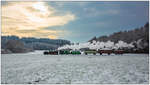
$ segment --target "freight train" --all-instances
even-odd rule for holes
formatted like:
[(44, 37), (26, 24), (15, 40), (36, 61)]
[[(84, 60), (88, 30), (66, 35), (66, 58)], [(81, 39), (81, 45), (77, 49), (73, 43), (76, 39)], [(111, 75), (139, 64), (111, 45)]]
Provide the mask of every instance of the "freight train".
[[(86, 55), (91, 54), (96, 55), (98, 52), (100, 55), (105, 54), (111, 55), (110, 54), (122, 55), (124, 52), (123, 50), (97, 50), (99, 51), (93, 50), (85, 50), (84, 53)], [(81, 53), (81, 51), (77, 51), (76, 49), (76, 51), (62, 50), (56, 50), (54, 51), (46, 51), (45, 50), (44, 55), (60, 55), (58, 54), (62, 55), (66, 55), (70, 54), (75, 55), (80, 55)]]

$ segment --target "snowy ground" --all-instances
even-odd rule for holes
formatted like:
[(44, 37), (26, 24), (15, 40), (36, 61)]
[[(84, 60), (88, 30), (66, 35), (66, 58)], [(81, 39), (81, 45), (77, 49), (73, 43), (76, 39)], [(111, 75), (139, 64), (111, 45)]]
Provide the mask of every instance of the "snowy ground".
[(40, 54), (43, 52), (38, 52), (38, 54), (34, 53), (20, 54), (2, 54), (2, 83), (13, 84), (20, 84), (27, 83), (25, 84), (37, 83), (44, 84), (57, 83), (55, 84), (63, 83), (68, 84), (72, 83), (76, 84), (83, 83), (98, 84), (96, 83), (105, 84), (111, 84), (116, 83), (114, 84), (131, 83), (137, 84), (140, 83), (144, 84), (148, 83), (149, 69), (148, 65), (149, 67), (148, 60), (149, 62), (148, 55), (146, 54), (126, 54), (122, 56), (120, 54), (119, 56), (113, 55), (110, 56), (106, 55), (101, 56), (99, 55), (46, 55)]

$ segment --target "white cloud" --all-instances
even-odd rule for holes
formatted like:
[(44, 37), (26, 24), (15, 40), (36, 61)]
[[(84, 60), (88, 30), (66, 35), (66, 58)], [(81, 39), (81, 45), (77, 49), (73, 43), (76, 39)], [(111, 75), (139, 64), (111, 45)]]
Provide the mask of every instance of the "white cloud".
[(84, 7), (88, 5), (88, 4), (92, 2), (78, 2), (77, 4), (82, 7)]
[(90, 17), (100, 16), (109, 15), (115, 15), (119, 14), (119, 10), (113, 9), (100, 10), (99, 8), (99, 10), (95, 8), (83, 8), (84, 12), (86, 12), (87, 15), (85, 16)]
[[(20, 33), (16, 30), (38, 30), (38, 32), (36, 31), (38, 33), (42, 33), (53, 32), (53, 30), (47, 30), (43, 29), (43, 28), (55, 26), (62, 26), (68, 23), (73, 20), (75, 20), (75, 15), (71, 14), (72, 13), (67, 13), (63, 15), (56, 14), (57, 11), (59, 11), (49, 5), (45, 2), (10, 2), (7, 4), (2, 6), (2, 34), (5, 35), (18, 35), (23, 37), (25, 35)], [(13, 32), (17, 33), (15, 34), (11, 33)], [(30, 36), (32, 37), (33, 35), (31, 34)], [(9, 31), (12, 30), (14, 31)], [(49, 36), (44, 36), (47, 37)], [(56, 33), (57, 34), (57, 30)], [(57, 37), (59, 36), (55, 36)], [(41, 35), (42, 37), (42, 34)], [(40, 35), (39, 36), (40, 38)]]

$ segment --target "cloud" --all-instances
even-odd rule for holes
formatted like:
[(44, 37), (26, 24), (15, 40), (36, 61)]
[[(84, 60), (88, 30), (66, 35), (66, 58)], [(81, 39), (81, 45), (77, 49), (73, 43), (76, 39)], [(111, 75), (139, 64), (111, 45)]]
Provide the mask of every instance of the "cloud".
[(78, 2), (77, 4), (82, 7), (84, 7), (91, 3), (92, 2)]
[(104, 10), (103, 8), (103, 10), (99, 10), (95, 8), (85, 8), (83, 9), (85, 13), (86, 11), (87, 17), (90, 17), (100, 16), (107, 15), (115, 15), (119, 14), (119, 10), (113, 9), (108, 9)]
[(104, 27), (108, 26), (109, 22), (96, 22), (95, 25), (99, 27)]
[(60, 36), (63, 36), (68, 33), (67, 31), (59, 30), (45, 30), (41, 29), (35, 30), (15, 30), (17, 29), (14, 30), (14, 28), (10, 28), (13, 29), (13, 30), (8, 30), (10, 31), (3, 29), (2, 30), (3, 33), (2, 34), (3, 36), (10, 35), (15, 35), (21, 37), (37, 37), (38, 35), (38, 38), (47, 38), (56, 39)]
[(59, 33), (63, 34), (64, 31), (58, 30), (47, 30), (43, 28), (57, 26), (62, 26), (70, 22), (71, 21), (75, 20), (75, 15), (72, 14), (68, 12), (64, 14), (58, 15), (60, 14), (56, 14), (58, 10), (57, 10), (49, 5), (45, 2), (10, 2), (2, 6), (2, 35), (16, 35), (20, 37), (24, 37), (28, 36), (29, 37), (42, 37), (57, 38)]

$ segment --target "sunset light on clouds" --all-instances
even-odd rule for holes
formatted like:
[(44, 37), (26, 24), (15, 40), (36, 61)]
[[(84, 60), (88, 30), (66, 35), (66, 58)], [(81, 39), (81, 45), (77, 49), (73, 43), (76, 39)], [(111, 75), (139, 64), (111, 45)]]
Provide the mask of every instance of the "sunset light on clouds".
[(56, 14), (57, 11), (59, 11), (47, 4), (48, 3), (42, 2), (8, 2), (7, 4), (3, 5), (2, 6), (2, 35), (15, 35), (21, 37), (33, 37), (48, 38), (55, 39), (59, 37), (59, 34), (63, 34), (66, 33), (65, 30), (57, 30), (45, 29), (43, 28), (57, 26), (62, 26), (66, 24), (71, 21), (75, 20), (75, 15), (74, 15), (70, 13), (66, 13), (63, 15)]
[(56, 1), (58, 2), (52, 1), (39, 2), (33, 1), (34, 2), (26, 1), (15, 1), (17, 2), (9, 1), (2, 1), (2, 35), (6, 36), (9, 35), (14, 35), (20, 37), (30, 37), (43, 38), (60, 39), (64, 39), (69, 40), (73, 42), (85, 42), (95, 36), (97, 37), (105, 35), (109, 35), (115, 32), (130, 30), (137, 28), (144, 25), (145, 23), (149, 21), (149, 3), (145, 1), (141, 2), (135, 1), (136, 2), (120, 1), (98, 1), (94, 2), (90, 1), (91, 2), (85, 1), (81, 2), (77, 1), (73, 2), (69, 1)]

